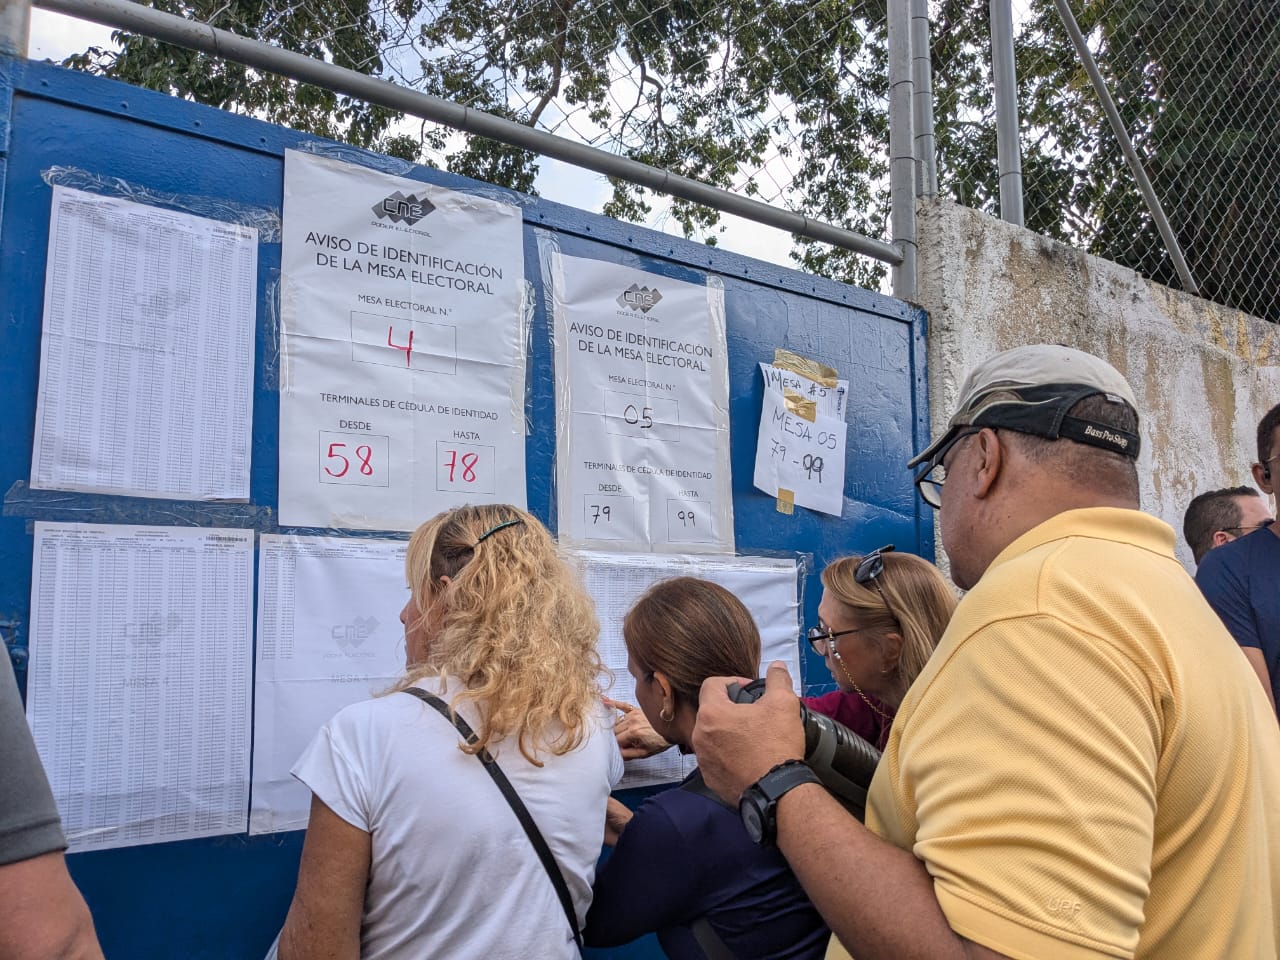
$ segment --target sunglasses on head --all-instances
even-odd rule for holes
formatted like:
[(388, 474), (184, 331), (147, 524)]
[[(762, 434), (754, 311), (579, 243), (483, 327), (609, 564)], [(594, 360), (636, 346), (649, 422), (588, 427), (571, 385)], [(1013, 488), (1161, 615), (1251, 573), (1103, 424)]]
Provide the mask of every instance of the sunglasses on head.
[[(895, 551), (894, 544), (888, 544), (862, 557), (855, 568), (854, 581), (861, 586), (870, 585), (879, 593), (887, 611), (896, 620), (896, 615), (878, 581), (884, 570), (883, 554)], [(827, 645), (841, 636), (857, 632), (863, 628), (856, 628), (833, 632), (828, 626), (816, 626), (807, 631), (806, 638), (817, 654), (826, 655)]]

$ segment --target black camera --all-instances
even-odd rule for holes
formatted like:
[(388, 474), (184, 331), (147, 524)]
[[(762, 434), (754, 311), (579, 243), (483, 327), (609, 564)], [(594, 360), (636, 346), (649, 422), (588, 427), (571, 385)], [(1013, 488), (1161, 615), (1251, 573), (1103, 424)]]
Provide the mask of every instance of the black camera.
[[(827, 790), (848, 810), (862, 822), (865, 818), (867, 791), (882, 753), (864, 738), (833, 719), (810, 710), (801, 701), (800, 714), (805, 734), (805, 761)], [(737, 703), (750, 703), (760, 698), (765, 692), (765, 679), (756, 679), (745, 685), (731, 683), (728, 689), (729, 698)]]

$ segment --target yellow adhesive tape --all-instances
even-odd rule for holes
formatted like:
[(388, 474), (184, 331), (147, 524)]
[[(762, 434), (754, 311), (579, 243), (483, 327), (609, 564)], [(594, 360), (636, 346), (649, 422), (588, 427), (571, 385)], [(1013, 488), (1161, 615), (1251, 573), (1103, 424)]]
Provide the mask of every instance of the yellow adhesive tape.
[(773, 365), (780, 368), (785, 369), (816, 382), (825, 387), (833, 388), (837, 385), (838, 375), (837, 371), (833, 368), (814, 360), (801, 356), (783, 348), (776, 348)]
[(794, 492), (780, 487), (777, 494), (777, 501), (776, 506), (779, 513), (790, 515), (794, 513)]
[(787, 411), (800, 418), (812, 423), (816, 421), (816, 400), (809, 398), (789, 389), (784, 389), (783, 394), (784, 407)]

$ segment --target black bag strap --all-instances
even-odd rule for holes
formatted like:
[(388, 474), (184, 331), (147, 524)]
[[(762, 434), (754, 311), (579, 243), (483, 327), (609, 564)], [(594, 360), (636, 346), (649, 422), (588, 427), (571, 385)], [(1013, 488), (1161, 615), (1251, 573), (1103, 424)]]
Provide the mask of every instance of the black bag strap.
[[(704, 915), (700, 917), (690, 925), (691, 933), (708, 960), (736, 960), (735, 956)], [(681, 789), (706, 797), (724, 808), (736, 811), (732, 806), (721, 799), (705, 782), (700, 770), (696, 770), (681, 786)]]
[(699, 768), (694, 772), (679, 788), (706, 797), (721, 806), (737, 813), (737, 808), (727, 803), (714, 791), (707, 785)]
[[(581, 949), (583, 942), (571, 894), (563, 874), (553, 854), (529, 812), (512, 785), (490, 753), (483, 748), (476, 755), (507, 801), (526, 833), (555, 889), (569, 923), (575, 944)], [(468, 744), (474, 744), (479, 740), (466, 721), (458, 713), (452, 713), (443, 700), (417, 687), (408, 687), (402, 691), (416, 697), (450, 721)]]

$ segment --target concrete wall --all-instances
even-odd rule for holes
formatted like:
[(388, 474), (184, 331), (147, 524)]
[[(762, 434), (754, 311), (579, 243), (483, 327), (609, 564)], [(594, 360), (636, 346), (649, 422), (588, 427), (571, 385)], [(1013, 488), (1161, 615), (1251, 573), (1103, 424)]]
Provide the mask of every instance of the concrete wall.
[(1179, 557), (1192, 569), (1191, 552), (1181, 537), (1182, 516), (1191, 497), (1206, 490), (1252, 482), (1248, 466), (1256, 460), (1256, 424), (1263, 414), (1280, 400), (1280, 330), (1273, 324), (1151, 282), (1132, 271), (953, 203), (923, 200), (919, 209), (919, 303), (929, 311), (929, 383), (934, 430), (942, 427), (957, 403), (960, 383), (970, 367), (993, 352), (1032, 342), (1057, 342), (1103, 356), (1124, 374), (1135, 390), (1141, 409), (1143, 446), (1139, 462), (1143, 508), (1170, 523), (1179, 534)]

